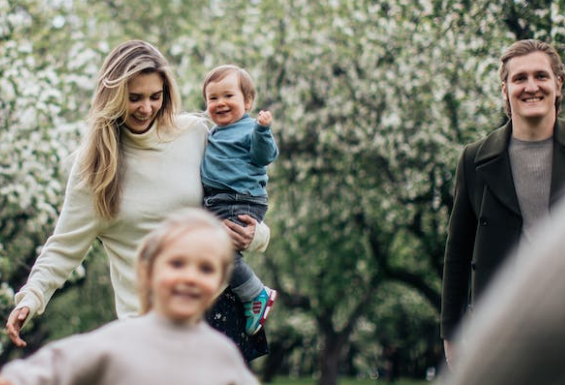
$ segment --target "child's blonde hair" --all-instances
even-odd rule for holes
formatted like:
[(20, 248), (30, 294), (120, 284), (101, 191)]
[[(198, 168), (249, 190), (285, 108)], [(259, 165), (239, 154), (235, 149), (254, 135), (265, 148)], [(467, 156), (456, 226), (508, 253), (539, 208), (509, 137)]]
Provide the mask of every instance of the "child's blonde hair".
[(145, 314), (151, 310), (153, 306), (151, 299), (150, 282), (156, 260), (166, 247), (168, 243), (193, 231), (205, 229), (209, 230), (213, 232), (214, 242), (221, 246), (223, 250), (221, 255), (222, 259), (222, 275), (223, 283), (228, 282), (233, 266), (234, 249), (230, 238), (222, 224), (219, 220), (210, 213), (201, 208), (187, 208), (172, 214), (155, 229), (145, 236), (138, 250), (137, 257), (137, 266), (138, 286), (141, 308), (140, 314)]

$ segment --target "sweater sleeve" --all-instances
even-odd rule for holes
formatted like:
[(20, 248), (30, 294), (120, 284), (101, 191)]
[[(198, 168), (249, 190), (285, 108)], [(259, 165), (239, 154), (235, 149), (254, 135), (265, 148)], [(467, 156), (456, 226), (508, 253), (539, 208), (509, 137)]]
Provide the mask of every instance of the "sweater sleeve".
[(53, 385), (96, 384), (103, 383), (104, 371), (107, 367), (108, 355), (101, 349), (98, 342), (89, 334), (73, 336), (57, 341), (48, 344), (27, 358), (14, 360), (6, 364), (2, 369), (2, 378), (9, 381), (14, 385)]
[(255, 122), (255, 125), (251, 140), (250, 153), (251, 161), (258, 166), (266, 166), (278, 158), (279, 151), (270, 128), (262, 126)]
[(67, 186), (63, 206), (53, 234), (44, 245), (30, 272), (27, 282), (15, 296), (16, 308), (28, 307), (30, 311), (29, 321), (34, 315), (43, 313), (48, 302), (56, 290), (63, 285), (73, 271), (80, 265), (98, 233), (98, 221), (94, 211), (92, 196), (87, 189), (78, 186), (78, 169), (77, 160), (73, 165)]
[[(275, 160), (278, 156), (279, 151), (271, 131), (269, 127), (264, 127), (256, 123), (251, 145), (251, 156), (254, 163), (262, 165), (266, 165)], [(248, 249), (250, 251), (255, 251), (264, 252), (267, 248), (270, 237), (270, 229), (263, 221), (257, 224), (254, 238)]]
[(270, 237), (270, 230), (268, 226), (263, 222), (257, 222), (255, 234), (253, 239), (247, 250), (247, 251), (258, 252), (264, 252), (267, 248), (269, 243)]

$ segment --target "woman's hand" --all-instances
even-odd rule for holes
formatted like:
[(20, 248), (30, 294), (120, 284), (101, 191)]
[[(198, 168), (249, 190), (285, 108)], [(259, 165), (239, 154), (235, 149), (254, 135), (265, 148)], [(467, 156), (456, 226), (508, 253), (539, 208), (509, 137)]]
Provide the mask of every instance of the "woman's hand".
[(239, 215), (238, 218), (241, 221), (247, 224), (247, 226), (242, 226), (235, 223), (227, 219), (223, 221), (223, 223), (227, 230), (232, 240), (233, 245), (237, 250), (242, 251), (246, 250), (249, 246), (254, 238), (257, 222), (255, 219), (250, 216), (245, 214), (246, 215)]
[(29, 315), (29, 311), (30, 311), (28, 307), (23, 307), (21, 308), (17, 308), (12, 311), (9, 316), (6, 324), (6, 328), (9, 336), (13, 343), (18, 347), (24, 347), (28, 344), (24, 340), (20, 338), (20, 331), (25, 321)]

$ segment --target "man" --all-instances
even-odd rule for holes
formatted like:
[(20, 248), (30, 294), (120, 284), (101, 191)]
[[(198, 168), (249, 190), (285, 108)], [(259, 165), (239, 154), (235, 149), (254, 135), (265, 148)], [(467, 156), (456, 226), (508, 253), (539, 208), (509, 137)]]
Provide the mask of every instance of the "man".
[(510, 46), (502, 56), (499, 73), (509, 122), (483, 139), (467, 146), (462, 153), (457, 168), (453, 209), (450, 220), (445, 254), (442, 295), (441, 328), (447, 363), (451, 366), (456, 353), (452, 338), (467, 308), (472, 308), (504, 259), (519, 242), (529, 242), (534, 227), (539, 220), (547, 216), (550, 208), (559, 198), (565, 185), (565, 123), (557, 119), (562, 99), (563, 81), (565, 74), (561, 58), (552, 46), (536, 40), (521, 40)]

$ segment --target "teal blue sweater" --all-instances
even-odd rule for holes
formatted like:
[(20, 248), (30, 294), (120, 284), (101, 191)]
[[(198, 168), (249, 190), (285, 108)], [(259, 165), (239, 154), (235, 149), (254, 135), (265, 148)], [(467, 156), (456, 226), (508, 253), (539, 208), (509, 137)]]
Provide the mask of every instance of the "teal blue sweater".
[(231, 190), (235, 192), (255, 196), (267, 196), (266, 185), (268, 180), (267, 171), (267, 166), (277, 158), (279, 152), (270, 128), (259, 125), (256, 120), (245, 114), (240, 120), (230, 125), (222, 127), (216, 126), (211, 130), (201, 168), (202, 183), (206, 186), (221, 190)]

